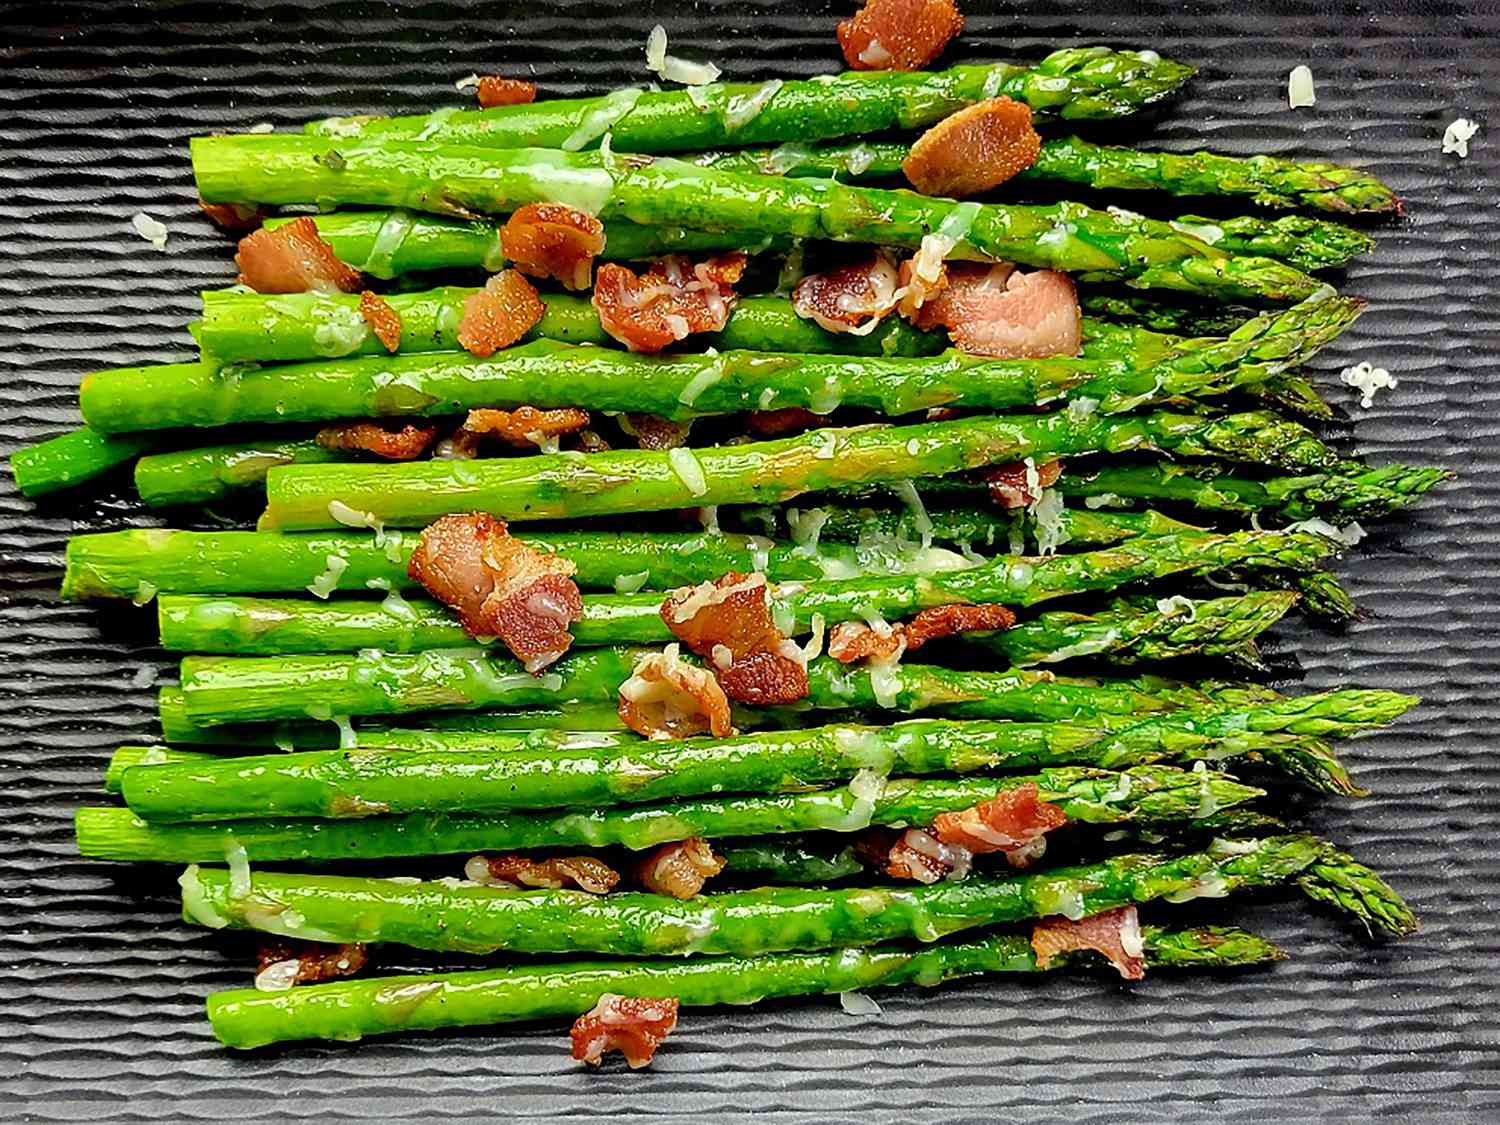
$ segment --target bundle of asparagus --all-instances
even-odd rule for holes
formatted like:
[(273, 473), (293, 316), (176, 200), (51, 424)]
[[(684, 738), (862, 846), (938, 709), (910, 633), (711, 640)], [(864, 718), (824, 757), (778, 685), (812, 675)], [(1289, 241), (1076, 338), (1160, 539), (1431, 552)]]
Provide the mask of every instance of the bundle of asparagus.
[[(1290, 697), (1248, 681), (1169, 677), (1263, 670), (1257, 639), (1294, 606), (1347, 617), (1353, 602), (1324, 568), (1365, 521), (1408, 507), (1447, 476), (1424, 466), (1365, 467), (1303, 425), (1332, 411), (1297, 367), (1347, 329), (1364, 307), (1310, 276), (1372, 249), (1368, 234), (1321, 217), (1197, 217), (1153, 196), (1221, 196), (1268, 208), (1395, 214), (1399, 201), (1373, 176), (1325, 164), (1150, 152), (1031, 132), (1057, 122), (1124, 118), (1178, 90), (1192, 69), (1145, 52), (1060, 49), (1033, 66), (882, 69), (868, 27), (907, 7), (875, 2), (839, 32), (854, 71), (826, 78), (534, 102), (526, 83), (484, 79), (481, 110), (312, 122), (305, 134), (198, 138), (193, 171), (212, 216), (263, 224), (241, 244), (242, 287), (203, 294), (199, 362), (93, 373), (79, 391), (85, 428), (16, 454), (12, 469), (29, 496), (79, 484), (133, 460), (140, 498), (154, 506), (266, 497), (259, 530), (132, 530), (76, 536), (67, 546), (64, 598), (156, 600), (162, 647), (184, 653), (180, 682), (161, 691), (162, 746), (121, 746), (104, 778), (124, 806), (79, 809), (77, 843), (86, 857), (180, 864), (184, 920), (267, 935), (256, 989), (209, 997), (214, 1032), (232, 1047), (569, 1015), (579, 1058), (616, 1046), (644, 1064), (680, 1006), (1048, 970), (1101, 955), (1128, 978), (1154, 966), (1230, 968), (1278, 959), (1280, 950), (1238, 928), (1141, 926), (1136, 908), (1288, 883), (1388, 934), (1416, 926), (1398, 895), (1353, 858), (1256, 810), (1267, 784), (1363, 794), (1328, 741), (1388, 724), (1417, 701), (1357, 688)], [(976, 151), (1034, 198), (1066, 185), (1132, 193), (1175, 221), (1068, 201), (963, 203), (932, 189), (934, 143), (962, 153), (969, 129), (1012, 131)], [(612, 959), (353, 981), (372, 941), (454, 952), (599, 953)], [(254, 864), (468, 857), (462, 881), (265, 872)], [(807, 272), (820, 241), (882, 248), (867, 264)], [(1069, 296), (1038, 312), (1012, 296), (1042, 277)], [(643, 311), (664, 300), (667, 355), (644, 343)], [(966, 292), (984, 299), (949, 320), (923, 306)], [(975, 322), (1030, 337), (997, 350), (974, 335)], [(1075, 862), (1052, 866), (1042, 856), (1053, 831)], [(268, 215), (265, 208), (306, 204), (317, 216)], [(494, 433), (532, 455), (495, 456)], [(864, 138), (927, 129), (915, 142)], [(965, 933), (1023, 922), (1032, 932)]]

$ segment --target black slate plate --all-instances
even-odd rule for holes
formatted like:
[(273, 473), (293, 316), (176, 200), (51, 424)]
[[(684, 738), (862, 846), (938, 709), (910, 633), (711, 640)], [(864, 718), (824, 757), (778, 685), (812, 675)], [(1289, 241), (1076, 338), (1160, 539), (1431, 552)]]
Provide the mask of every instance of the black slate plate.
[[(170, 875), (79, 862), (71, 841), (72, 810), (95, 797), (107, 751), (153, 733), (153, 683), (171, 667), (151, 646), (147, 616), (56, 604), (53, 591), (67, 534), (151, 522), (122, 490), (32, 506), (0, 481), (0, 891), (0, 1117), (51, 1120), (682, 1118), (702, 1122), (1369, 1120), (1499, 1120), (1495, 970), (1500, 768), (1494, 749), (1500, 451), (1496, 446), (1500, 147), (1482, 131), (1467, 162), (1439, 154), (1442, 126), (1459, 113), (1491, 126), (1500, 67), (1500, 8), (1487, 4), (968, 3), (968, 28), (950, 58), (1035, 57), (1049, 45), (1083, 41), (1155, 48), (1203, 67), (1190, 96), (1165, 114), (1152, 135), (1163, 146), (1295, 153), (1371, 166), (1408, 199), (1408, 218), (1384, 231), (1378, 253), (1349, 272), (1345, 288), (1371, 298), (1372, 311), (1318, 362), (1324, 384), (1361, 357), (1389, 367), (1401, 383), (1368, 412), (1353, 408), (1352, 439), (1371, 458), (1435, 461), (1463, 474), (1459, 484), (1371, 537), (1343, 568), (1370, 617), (1340, 636), (1286, 628), (1315, 688), (1349, 680), (1424, 694), (1423, 709), (1350, 753), (1375, 797), (1313, 809), (1311, 822), (1386, 871), (1423, 916), (1423, 933), (1394, 947), (1370, 945), (1329, 917), (1281, 899), (1227, 910), (1284, 940), (1295, 959), (1268, 972), (1224, 979), (1159, 977), (1131, 990), (1098, 978), (983, 984), (882, 997), (884, 1020), (857, 1023), (829, 1000), (689, 1014), (649, 1074), (585, 1073), (569, 1061), (559, 1027), (233, 1055), (214, 1045), (201, 1012), (205, 993), (246, 980), (224, 942), (175, 920)], [(659, 19), (683, 54), (716, 59), (733, 79), (816, 73), (838, 65), (832, 23), (852, 6), (822, 2), (375, 4), (299, 0), (283, 3), (59, 3), (0, 7), (0, 453), (75, 424), (75, 383), (92, 367), (186, 359), (196, 290), (231, 278), (229, 246), (197, 217), (184, 144), (191, 134), (339, 112), (412, 111), (458, 101), (452, 82), (471, 72), (531, 73), (552, 96), (641, 80), (644, 37)], [(1319, 81), (1316, 109), (1287, 111), (1285, 74), (1306, 61)], [(144, 208), (169, 224), (169, 252), (160, 255), (131, 232), (129, 216)]]

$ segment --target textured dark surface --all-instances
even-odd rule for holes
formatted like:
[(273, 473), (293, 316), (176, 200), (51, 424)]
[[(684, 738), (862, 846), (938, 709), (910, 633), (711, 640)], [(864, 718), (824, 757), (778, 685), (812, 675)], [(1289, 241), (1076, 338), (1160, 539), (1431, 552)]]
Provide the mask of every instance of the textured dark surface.
[[(1463, 474), (1460, 483), (1366, 541), (1343, 568), (1370, 617), (1341, 636), (1283, 628), (1315, 687), (1349, 681), (1423, 693), (1427, 705), (1392, 730), (1350, 748), (1371, 799), (1312, 809), (1309, 820), (1389, 874), (1424, 919), (1423, 933), (1394, 947), (1367, 944), (1334, 920), (1286, 899), (1221, 911), (1269, 929), (1294, 956), (1270, 972), (1219, 980), (1159, 976), (1134, 989), (1082, 978), (951, 987), (938, 994), (882, 995), (883, 1020), (854, 1021), (831, 1000), (689, 1014), (649, 1074), (580, 1072), (558, 1027), (233, 1055), (214, 1045), (201, 1012), (204, 994), (248, 979), (225, 941), (179, 924), (171, 908), (171, 875), (81, 863), (73, 853), (71, 810), (94, 799), (109, 749), (153, 733), (152, 684), (169, 666), (150, 646), (146, 616), (56, 604), (53, 594), (66, 535), (141, 521), (134, 504), (105, 494), (32, 506), (0, 482), (0, 978), (0, 1116), (47, 1120), (370, 1119), (680, 1117), (699, 1121), (1324, 1120), (1500, 1120), (1495, 972), (1500, 770), (1495, 753), (1500, 491), (1497, 145), (1482, 131), (1467, 162), (1439, 154), (1442, 127), (1459, 113), (1490, 125), (1500, 64), (1496, 5), (1072, 3), (1000, 6), (968, 1), (969, 26), (952, 57), (1036, 56), (1045, 46), (1084, 40), (1158, 49), (1204, 68), (1190, 95), (1155, 127), (1162, 144), (1295, 153), (1370, 166), (1408, 199), (1408, 217), (1382, 232), (1378, 253), (1348, 273), (1346, 288), (1371, 298), (1371, 313), (1319, 361), (1321, 382), (1362, 357), (1390, 368), (1401, 384), (1366, 412), (1353, 405), (1352, 439), (1373, 460), (1436, 461)], [(282, 4), (4, 4), (0, 50), (0, 453), (74, 424), (77, 378), (92, 367), (186, 359), (196, 290), (230, 279), (230, 249), (196, 214), (184, 144), (190, 134), (369, 108), (411, 111), (459, 101), (451, 83), (475, 70), (534, 75), (553, 96), (643, 80), (641, 46), (658, 18), (682, 53), (716, 59), (731, 79), (818, 72), (838, 65), (832, 22), (847, 6), (823, 3), (369, 5), (307, 1)], [(1309, 62), (1319, 83), (1316, 109), (1288, 112), (1284, 76), (1296, 62)], [(132, 232), (129, 216), (144, 208), (172, 228), (165, 255)]]

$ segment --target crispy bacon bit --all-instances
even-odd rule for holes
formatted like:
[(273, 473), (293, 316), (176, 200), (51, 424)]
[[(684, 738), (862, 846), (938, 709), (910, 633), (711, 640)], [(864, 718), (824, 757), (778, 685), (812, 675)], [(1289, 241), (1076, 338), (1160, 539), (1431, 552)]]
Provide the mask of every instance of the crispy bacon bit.
[(901, 166), (909, 182), (922, 194), (961, 199), (991, 190), (1034, 164), (1040, 152), (1040, 138), (1032, 124), (1032, 112), (1028, 105), (1003, 96), (967, 106), (930, 127), (915, 143)]
[(950, 605), (922, 610), (909, 622), (892, 625), (883, 631), (860, 622), (842, 622), (830, 632), (827, 651), (832, 658), (844, 663), (867, 659), (874, 663), (890, 663), (908, 651), (916, 650), (929, 641), (966, 632), (1009, 629), (1015, 622), (1015, 616), (1008, 608), (996, 604)]
[(800, 407), (790, 407), (781, 409), (751, 412), (748, 418), (748, 429), (759, 436), (776, 436), (818, 427), (826, 423), (827, 418)]
[(852, 69), (883, 70), (920, 70), (939, 56), (947, 44), (963, 28), (963, 18), (952, 0), (870, 0), (853, 18), (838, 23), (837, 34), (844, 57)]
[(240, 270), (238, 281), (263, 294), (282, 294), (308, 291), (327, 292), (353, 292), (361, 288), (361, 274), (336, 257), (330, 244), (321, 238), (316, 225), (310, 217), (303, 216), (274, 229), (260, 229), (241, 239), (235, 261)]
[(673, 998), (629, 997), (605, 992), (592, 1010), (577, 1019), (571, 1029), (572, 1058), (597, 1066), (607, 1051), (620, 1050), (631, 1068), (638, 1069), (649, 1064), (657, 1048), (676, 1025), (679, 1001)]
[[(1039, 500), (1042, 490), (1054, 484), (1059, 477), (1063, 466), (1062, 461), (1051, 461), (1032, 467), (1023, 462), (1014, 462), (988, 468), (978, 474), (980, 480), (986, 483), (992, 499), (1003, 508), (1014, 509), (1027, 507)], [(1030, 479), (1034, 471), (1035, 479)]]
[(501, 230), (501, 244), (504, 255), (523, 273), (538, 278), (555, 278), (568, 290), (578, 291), (588, 288), (594, 259), (605, 247), (605, 233), (602, 222), (585, 212), (557, 203), (536, 203), (523, 206), (512, 214)]
[(655, 451), (665, 451), (685, 446), (691, 426), (691, 420), (677, 422), (652, 414), (630, 413), (621, 416), (620, 422), (622, 430), (636, 438), (639, 449)]
[(842, 663), (851, 663), (861, 660), (868, 660), (873, 663), (889, 663), (898, 659), (905, 650), (904, 640), (896, 625), (883, 633), (861, 622), (841, 622), (830, 631), (827, 641), (827, 652), (830, 657)]
[(1000, 791), (995, 798), (960, 812), (938, 814), (930, 831), (935, 839), (946, 845), (962, 847), (972, 854), (1003, 852), (1014, 867), (1024, 866), (1045, 852), (1045, 834), (1067, 822), (1066, 812), (1058, 806), (1040, 799), (1037, 786), (1032, 782), (1018, 787)]
[(700, 837), (693, 838), (668, 844), (656, 850), (639, 864), (638, 872), (641, 882), (648, 890), (680, 899), (688, 899), (700, 893), (707, 879), (719, 873), (724, 868), (724, 860), (714, 852), (708, 841)]
[(925, 884), (935, 883), (945, 878), (963, 879), (972, 867), (972, 856), (963, 847), (945, 845), (926, 832), (919, 829), (908, 829), (901, 833), (887, 851), (884, 862), (884, 869), (891, 877), (912, 879)]
[(730, 572), (713, 581), (676, 590), (665, 599), (659, 613), (671, 632), (697, 655), (714, 661), (718, 682), (730, 699), (756, 706), (789, 703), (806, 696), (810, 691), (805, 662), (800, 648), (777, 629), (770, 611), (765, 575)]
[(950, 263), (947, 286), (920, 308), (915, 322), (920, 328), (947, 327), (954, 346), (966, 353), (1002, 358), (1040, 358), (1077, 355), (1082, 347), (1081, 318), (1074, 283), (1064, 274), (1047, 270), (1024, 273), (1007, 264)]
[(580, 452), (589, 453), (607, 452), (612, 448), (608, 441), (592, 429), (583, 429), (577, 432), (577, 448)]
[(250, 230), (260, 225), (267, 212), (260, 208), (252, 205), (233, 203), (207, 203), (200, 199), (200, 207), (211, 221), (223, 229), (230, 231)]
[(339, 424), (322, 428), (316, 436), (317, 443), (323, 448), (333, 450), (369, 452), (390, 460), (412, 460), (421, 455), (436, 438), (438, 428), (434, 425), (400, 424), (400, 429), (388, 428), (399, 423), (365, 421)]
[(367, 946), (362, 943), (333, 945), (273, 936), (257, 946), (257, 986), (263, 990), (278, 991), (300, 984), (314, 983), (355, 975), (366, 965), (368, 958)]
[(477, 97), (479, 105), (483, 108), (531, 103), (535, 101), (537, 90), (536, 83), (490, 75), (480, 77), (477, 88)]
[(504, 270), (489, 278), (484, 287), (465, 298), (463, 315), (458, 326), (457, 341), (471, 354), (483, 358), (516, 342), (541, 320), (545, 307), (536, 289), (515, 270)]
[(887, 253), (875, 250), (868, 258), (821, 273), (808, 275), (800, 281), (793, 291), (793, 308), (800, 317), (812, 320), (827, 331), (863, 335), (873, 331), (877, 324), (897, 306), (900, 275), (897, 265)]
[(539, 860), (517, 855), (474, 856), (465, 864), (465, 874), (468, 879), (485, 885), (539, 888), (576, 888), (592, 894), (603, 895), (613, 889), (619, 881), (620, 874), (598, 859), (588, 856), (562, 857)]
[(935, 273), (931, 262), (923, 261), (923, 255), (919, 254), (901, 264), (899, 271), (899, 280), (897, 310), (901, 316), (913, 321), (919, 314), (921, 309), (946, 287), (948, 282), (948, 270), (945, 262), (937, 260)]
[(635, 352), (655, 353), (693, 333), (721, 331), (737, 298), (732, 286), (741, 279), (747, 260), (745, 253), (735, 251), (695, 265), (683, 256), (671, 255), (655, 260), (644, 274), (638, 275), (626, 267), (609, 263), (599, 269), (592, 300), (605, 332)]
[(400, 317), (393, 307), (380, 296), (369, 290), (363, 290), (360, 295), (359, 308), (360, 315), (376, 337), (389, 353), (395, 353), (399, 348), (401, 340), (402, 324)]
[(446, 515), (425, 529), (408, 567), (408, 574), (458, 614), (466, 632), (475, 637), (498, 637), (533, 675), (558, 659), (573, 642), (568, 626), (582, 618), (582, 597), (570, 577), (576, 569), (572, 563), (555, 555), (541, 553), (509, 535), (504, 523), (485, 513)]
[(1043, 919), (1034, 926), (1031, 940), (1038, 968), (1046, 968), (1057, 956), (1076, 950), (1093, 950), (1107, 958), (1125, 980), (1140, 980), (1144, 975), (1143, 941), (1135, 905), (1111, 909), (1079, 920), (1055, 916)]
[(654, 739), (680, 739), (709, 732), (715, 737), (727, 737), (733, 733), (729, 701), (724, 690), (711, 673), (680, 660), (678, 644), (671, 644), (663, 652), (645, 655), (635, 664), (631, 677), (620, 686), (618, 712), (628, 729)]
[(546, 451), (556, 451), (560, 436), (584, 429), (590, 421), (589, 413), (578, 408), (540, 409), (529, 406), (522, 406), (510, 411), (486, 408), (471, 410), (462, 429), (476, 438), (481, 435), (492, 435), (518, 448), (535, 446)]

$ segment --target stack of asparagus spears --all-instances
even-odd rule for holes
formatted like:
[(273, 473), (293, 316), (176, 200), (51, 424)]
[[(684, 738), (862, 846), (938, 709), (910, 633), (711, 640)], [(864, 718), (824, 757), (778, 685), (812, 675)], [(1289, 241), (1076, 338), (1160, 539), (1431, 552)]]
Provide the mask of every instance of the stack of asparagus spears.
[[(1424, 466), (1363, 466), (1305, 426), (1332, 413), (1298, 366), (1351, 324), (1363, 306), (1311, 276), (1373, 247), (1361, 229), (1273, 209), (1394, 214), (1397, 198), (1373, 177), (1332, 165), (1137, 151), (1067, 137), (1067, 122), (1121, 119), (1172, 94), (1192, 70), (1145, 53), (1066, 48), (1031, 66), (991, 65), (551, 101), (497, 109), (313, 122), (303, 135), (210, 136), (193, 143), (194, 175), (209, 204), (319, 208), (312, 221), (340, 260), (389, 285), (401, 339), (390, 354), (362, 323), (355, 294), (205, 292), (197, 363), (95, 372), (80, 388), (85, 428), (16, 454), (12, 468), (28, 495), (79, 484), (129, 461), (148, 505), (266, 499), (259, 530), (136, 530), (76, 536), (68, 545), (64, 598), (156, 600), (163, 648), (184, 653), (179, 684), (161, 690), (162, 746), (122, 746), (105, 777), (126, 806), (81, 808), (76, 827), (84, 856), (181, 864), (184, 919), (321, 943), (389, 942), (462, 953), (601, 954), (602, 960), (226, 992), (208, 1000), (215, 1033), (231, 1046), (582, 1014), (607, 993), (711, 1004), (1052, 968), (1024, 933), (960, 931), (1289, 884), (1390, 934), (1416, 925), (1398, 895), (1351, 857), (1254, 809), (1267, 784), (1297, 783), (1347, 798), (1361, 793), (1327, 740), (1388, 724), (1416, 700), (1355, 688), (1293, 697), (1225, 674), (1263, 668), (1256, 639), (1295, 605), (1335, 618), (1355, 609), (1324, 565), (1345, 546), (1338, 529), (1405, 508), (1445, 478)], [(1000, 603), (1021, 613), (1015, 629), (959, 638), (936, 661), (877, 668), (810, 656), (808, 695), (793, 706), (735, 709), (736, 736), (653, 743), (623, 728), (615, 702), (643, 649), (674, 640), (659, 610), (666, 592), (732, 572), (765, 574), (779, 629), (818, 640), (830, 626), (949, 605)], [(498, 216), (536, 202), (563, 202), (604, 219), (606, 259), (743, 249), (766, 263), (767, 293), (740, 297), (724, 329), (666, 357), (619, 351), (585, 295), (552, 292), (526, 340), (483, 359), (461, 350), (457, 329), (476, 274), (502, 266)], [(916, 249), (931, 231), (962, 229), (951, 256), (1058, 268), (1080, 281), (1085, 343), (1079, 358), (1002, 360), (966, 355), (894, 316), (866, 335), (827, 332), (770, 289), (824, 240)], [(473, 510), (515, 521), (520, 538), (570, 561), (585, 602), (570, 654), (538, 677), (470, 638), (447, 607), (412, 594), (413, 532), (445, 514)], [(686, 447), (378, 464), (314, 440), (316, 425), (344, 419), (448, 416), (520, 404), (701, 423)], [(292, 872), (329, 861), (555, 852), (617, 855), (692, 838), (711, 841), (730, 887), (688, 898)], [(872, 827), (921, 826), (1027, 784), (1067, 814), (1072, 864), (903, 886), (868, 864), (852, 841)], [(962, 204), (889, 188), (909, 145), (866, 136), (917, 130), (997, 93), (1025, 102), (1052, 136), (1010, 188), (1044, 202)], [(1281, 956), (1264, 938), (1230, 927), (1144, 928), (1148, 965), (1234, 967)], [(1047, 503), (1002, 510), (971, 469), (1070, 458)], [(1067, 184), (1175, 215), (1167, 195), (1237, 197), (1255, 213), (1165, 221), (1055, 198)], [(771, 407), (814, 410), (828, 423), (793, 437), (746, 441), (735, 419)]]

